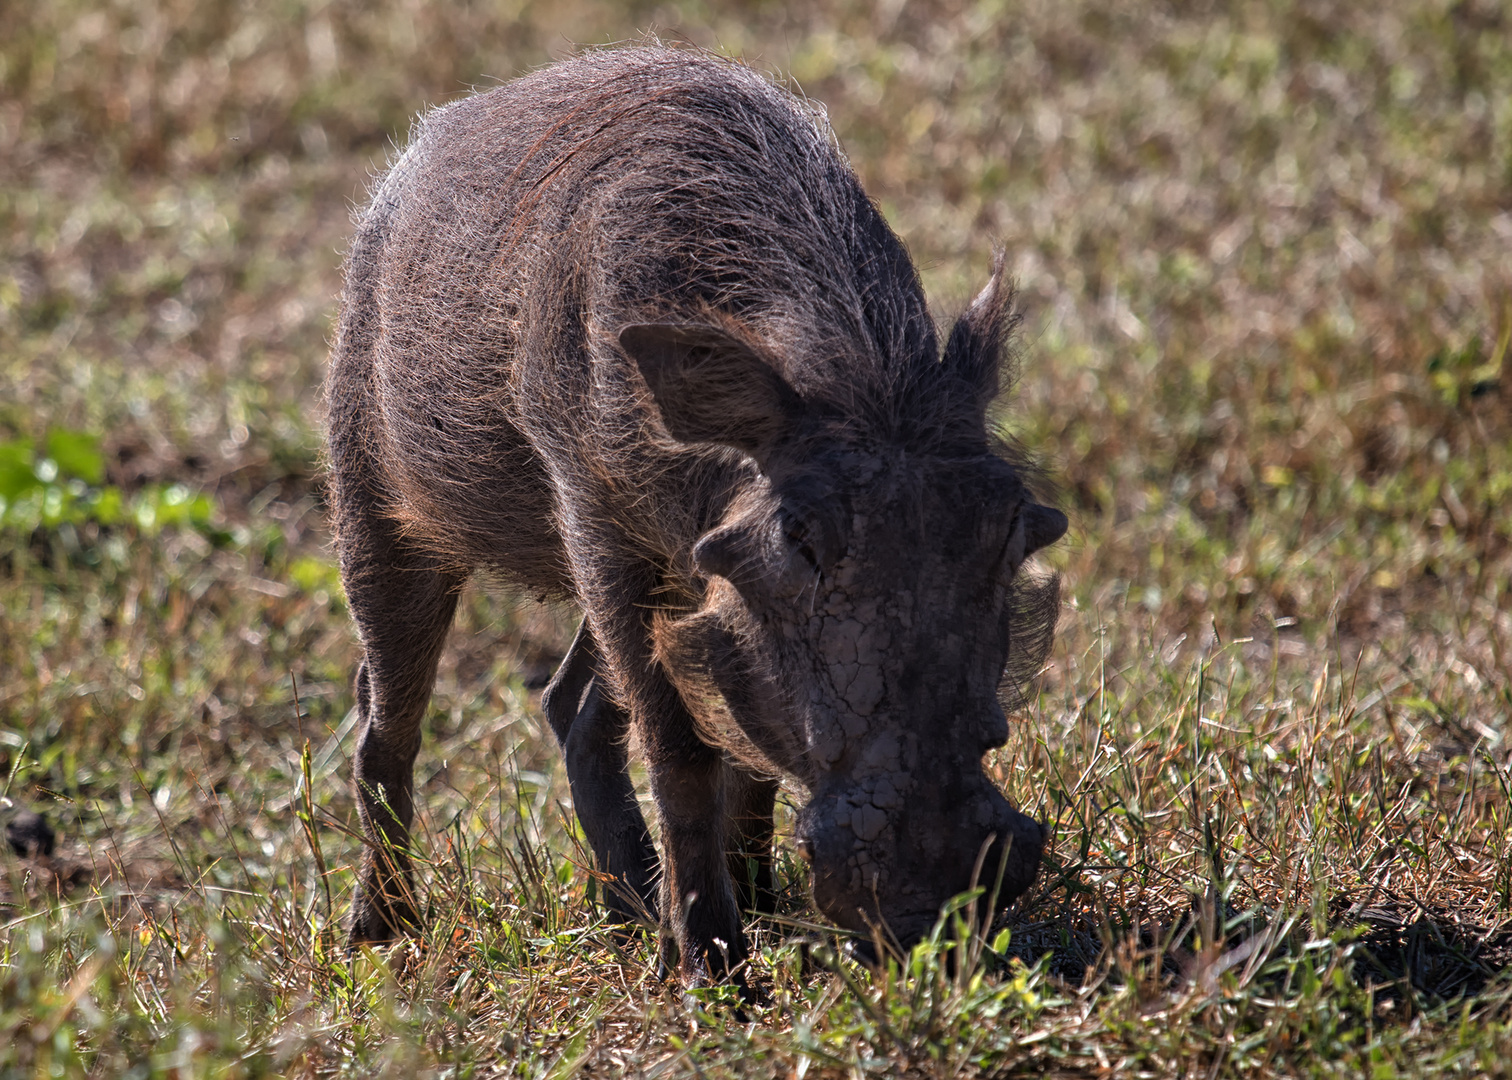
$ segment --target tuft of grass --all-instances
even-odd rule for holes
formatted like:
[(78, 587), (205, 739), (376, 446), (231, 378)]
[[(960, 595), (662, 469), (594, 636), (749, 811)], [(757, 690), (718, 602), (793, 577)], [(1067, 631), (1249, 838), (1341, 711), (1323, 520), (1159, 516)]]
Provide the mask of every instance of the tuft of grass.
[[(437, 6), (290, 1), (273, 13), (218, 0), (0, 5), (0, 811), (38, 809), (60, 834), (51, 856), (0, 855), (0, 1074), (64, 1076), (520, 1076), (1507, 1075), (1512, 1057), (1512, 593), (1512, 432), (1507, 355), (1512, 329), (1512, 23), (1495, 3), (1202, 6), (822, 0), (800, 11), (738, 0)], [(341, 928), (360, 848), (345, 762), (354, 734), (349, 682), (356, 656), (322, 516), (318, 387), (352, 208), (417, 111), (587, 44), (632, 38), (649, 28), (738, 54), (823, 101), (864, 182), (909, 244), (943, 316), (980, 287), (996, 239), (1021, 283), (1027, 317), (1019, 388), (996, 422), (1047, 457), (1073, 521), (1072, 539), (1047, 555), (1066, 583), (1060, 636), (1036, 696), (986, 766), (1014, 801), (1052, 826), (1041, 883), (983, 936), (965, 934), (963, 896), (924, 943), (869, 973), (811, 919), (802, 864), (780, 849), (781, 916), (752, 928), (755, 1005), (661, 981), (650, 936), (606, 928), (537, 691), (566, 647), (575, 614), (469, 589), (441, 669), (417, 776), (424, 936), (388, 950), (345, 953)]]

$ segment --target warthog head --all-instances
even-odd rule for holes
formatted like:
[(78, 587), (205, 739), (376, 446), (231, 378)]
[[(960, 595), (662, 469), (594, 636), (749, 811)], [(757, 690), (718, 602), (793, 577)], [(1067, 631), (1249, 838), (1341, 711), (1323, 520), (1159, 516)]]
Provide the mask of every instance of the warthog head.
[(983, 754), (1007, 741), (1007, 723), (1000, 700), (1006, 678), (1039, 666), (1052, 635), (1057, 592), (1054, 580), (1020, 578), (1024, 559), (1065, 533), (1066, 517), (1033, 501), (1014, 464), (993, 450), (983, 418), (998, 385), (998, 356), (1012, 317), (998, 276), (961, 320), (929, 378), (905, 389), (890, 418), (870, 419), (865, 403), (813, 400), (779, 374), (780, 362), (730, 326), (642, 325), (625, 328), (619, 341), (641, 368), (667, 430), (680, 442), (734, 446), (756, 466), (691, 552), (692, 574), (705, 583), (696, 612), (658, 617), (658, 655), (709, 738), (757, 769), (796, 776), (812, 794), (797, 820), (797, 850), (812, 866), (815, 904), (838, 925), (864, 933), (879, 924), (905, 945), (929, 930), (943, 901), (971, 886), (974, 869), (989, 889), (1002, 866), (1000, 902), (1019, 896), (1035, 876), (1044, 840), (1041, 826), (1015, 810), (982, 772)]

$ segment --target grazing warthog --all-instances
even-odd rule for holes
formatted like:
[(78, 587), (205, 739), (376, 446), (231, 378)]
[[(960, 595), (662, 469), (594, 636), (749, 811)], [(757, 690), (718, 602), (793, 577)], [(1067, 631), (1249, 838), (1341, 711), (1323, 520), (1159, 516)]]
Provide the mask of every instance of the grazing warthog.
[[(1013, 809), (983, 774), (982, 754), (1005, 741), (1004, 677), (1036, 668), (1054, 631), (1055, 584), (1016, 576), (1027, 555), (1063, 535), (1067, 519), (1030, 498), (1014, 455), (990, 436), (985, 419), (1014, 317), (1001, 266), (940, 347), (915, 270), (812, 108), (739, 64), (709, 55), (649, 46), (589, 53), (427, 114), (363, 215), (351, 249), (329, 384), (330, 475), (343, 583), (366, 652), (355, 679), (361, 727), (353, 770), (368, 840), (351, 927), (352, 942), (384, 941), (416, 925), (405, 856), (420, 726), (461, 583), (483, 567), (536, 594), (574, 600), (585, 618), (542, 703), (563, 750), (577, 814), (619, 915), (653, 914), (671, 938), (687, 985), (730, 977), (746, 955), (741, 912), (770, 905), (772, 818), (778, 775), (794, 777), (812, 796), (797, 818), (797, 851), (812, 864), (814, 901), (831, 920), (861, 932), (880, 924), (906, 944), (929, 928), (942, 901), (1004, 867), (999, 899), (1017, 897), (1037, 874), (1043, 830)], [(647, 765), (662, 837), (659, 861), (626, 768), (631, 734)]]

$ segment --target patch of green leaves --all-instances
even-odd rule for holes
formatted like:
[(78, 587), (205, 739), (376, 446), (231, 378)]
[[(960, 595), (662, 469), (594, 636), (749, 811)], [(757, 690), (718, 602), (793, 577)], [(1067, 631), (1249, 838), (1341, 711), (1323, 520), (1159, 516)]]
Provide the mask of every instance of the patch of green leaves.
[(166, 528), (189, 528), (221, 543), (230, 541), (230, 534), (216, 526), (216, 509), (209, 495), (179, 483), (150, 483), (127, 496), (118, 486), (105, 484), (105, 461), (97, 435), (64, 429), (49, 429), (40, 446), (25, 438), (0, 442), (0, 529), (23, 533), (89, 524), (110, 527), (129, 525), (140, 535), (150, 538)]

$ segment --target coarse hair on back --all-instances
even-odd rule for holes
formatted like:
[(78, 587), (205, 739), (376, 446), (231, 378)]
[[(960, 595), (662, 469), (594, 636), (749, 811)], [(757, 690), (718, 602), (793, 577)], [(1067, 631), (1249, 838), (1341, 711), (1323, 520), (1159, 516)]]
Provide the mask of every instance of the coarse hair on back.
[[(646, 321), (707, 321), (707, 310), (722, 311), (762, 342), (799, 395), (877, 439), (921, 451), (958, 452), (959, 439), (973, 429), (979, 443), (986, 402), (999, 388), (998, 371), (1013, 324), (1012, 293), (1000, 273), (953, 333), (944, 358), (912, 261), (851, 170), (822, 108), (733, 59), (708, 52), (650, 44), (591, 50), (510, 84), (510, 108), (525, 105), (551, 119), (531, 128), (499, 186), (515, 193), (508, 231), (496, 248), (495, 262), (557, 258), (540, 251), (542, 218), (564, 226), (564, 248), (585, 259), (598, 310)], [(456, 155), (487, 156), (494, 133), (476, 129)], [(428, 114), (417, 137), (433, 127), (449, 127), (451, 106)], [(614, 274), (593, 281), (593, 267), (613, 266)]]

